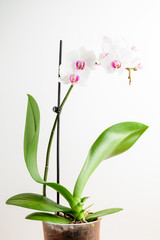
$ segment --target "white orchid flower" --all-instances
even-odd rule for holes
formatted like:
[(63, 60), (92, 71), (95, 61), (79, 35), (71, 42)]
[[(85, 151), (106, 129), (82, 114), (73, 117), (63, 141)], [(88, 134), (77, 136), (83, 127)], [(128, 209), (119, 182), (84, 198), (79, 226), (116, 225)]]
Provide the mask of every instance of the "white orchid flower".
[(99, 57), (98, 61), (98, 65), (102, 65), (103, 68), (109, 73), (115, 73), (113, 72), (121, 73), (125, 70), (129, 70), (129, 76), (128, 78), (130, 79), (129, 83), (131, 84), (131, 76), (130, 71), (133, 70), (135, 71), (142, 68), (139, 56), (138, 56), (136, 47), (129, 44), (126, 40), (122, 39), (112, 39), (108, 37), (104, 37), (103, 42), (102, 48), (102, 52)]
[(68, 83), (74, 84), (78, 83), (80, 85), (85, 85), (86, 80), (88, 79), (91, 71), (95, 69), (96, 56), (95, 55), (93, 51), (88, 51), (84, 49), (86, 48), (80, 48), (79, 50), (75, 50), (67, 54), (66, 57), (64, 64), (63, 63), (60, 67), (60, 76), (59, 81), (64, 83), (66, 84), (70, 84)]

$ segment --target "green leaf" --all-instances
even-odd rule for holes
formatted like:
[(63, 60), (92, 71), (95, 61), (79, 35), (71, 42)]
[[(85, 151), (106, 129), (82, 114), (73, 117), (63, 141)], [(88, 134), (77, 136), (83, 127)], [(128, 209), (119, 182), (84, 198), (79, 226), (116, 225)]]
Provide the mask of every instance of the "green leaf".
[(46, 222), (55, 223), (64, 224), (68, 224), (73, 220), (68, 219), (55, 215), (47, 213), (39, 212), (35, 212), (37, 213), (33, 213), (27, 216), (26, 215), (26, 219), (32, 220), (36, 220)]
[(63, 186), (57, 183), (53, 183), (51, 182), (47, 183), (43, 181), (43, 185), (44, 184), (52, 188), (58, 192), (67, 200), (71, 207), (77, 203), (77, 201), (69, 191)]
[(23, 193), (14, 196), (7, 200), (6, 204), (13, 205), (17, 206), (31, 209), (44, 211), (51, 212), (71, 212), (71, 209), (63, 206), (59, 204), (58, 204), (50, 199), (41, 195), (32, 193)]
[(145, 125), (137, 122), (123, 122), (112, 126), (105, 130), (97, 139), (93, 144), (90, 149), (87, 158), (75, 184), (73, 196), (80, 198), (81, 196), (86, 183), (93, 172), (103, 160), (107, 159), (124, 152), (134, 145), (134, 144), (139, 138), (146, 130), (149, 127)]
[(28, 94), (28, 102), (26, 118), (25, 130), (24, 137), (24, 156), (26, 164), (26, 165), (31, 176), (36, 182), (43, 182), (43, 181), (39, 173), (37, 163), (37, 152), (39, 136), (40, 122), (40, 114), (38, 106), (35, 100), (32, 96)]
[(85, 197), (81, 198), (81, 203), (85, 203), (86, 201), (89, 197)]
[(111, 209), (107, 209), (100, 211), (87, 215), (86, 219), (87, 221), (91, 221), (97, 219), (99, 217), (100, 217), (111, 214), (116, 213), (123, 210), (122, 208), (109, 208)]
[(43, 180), (40, 175), (38, 170), (37, 161), (37, 152), (39, 136), (40, 122), (40, 113), (38, 105), (34, 98), (30, 95), (28, 95), (28, 104), (26, 117), (26, 121), (24, 139), (24, 156), (26, 164), (26, 165), (31, 176), (35, 181), (41, 184), (44, 184), (54, 189), (58, 192), (69, 202), (70, 206), (74, 205), (76, 200), (75, 199), (71, 193), (63, 186), (59, 184), (55, 183), (48, 183)]

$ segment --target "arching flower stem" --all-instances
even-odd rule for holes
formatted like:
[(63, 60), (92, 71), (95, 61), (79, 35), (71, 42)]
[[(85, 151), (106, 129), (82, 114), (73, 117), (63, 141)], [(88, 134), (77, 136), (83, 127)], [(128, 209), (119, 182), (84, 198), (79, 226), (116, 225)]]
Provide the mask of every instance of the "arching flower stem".
[[(53, 138), (57, 123), (58, 117), (58, 115), (57, 115), (54, 122), (50, 135), (48, 146), (47, 148), (46, 159), (44, 174), (44, 176), (43, 180), (46, 181), (47, 181), (48, 172), (49, 162), (50, 152)], [(74, 85), (72, 84), (66, 94), (60, 106), (60, 110), (62, 111), (62, 109), (72, 89)], [(46, 185), (43, 185), (43, 196), (46, 196)]]

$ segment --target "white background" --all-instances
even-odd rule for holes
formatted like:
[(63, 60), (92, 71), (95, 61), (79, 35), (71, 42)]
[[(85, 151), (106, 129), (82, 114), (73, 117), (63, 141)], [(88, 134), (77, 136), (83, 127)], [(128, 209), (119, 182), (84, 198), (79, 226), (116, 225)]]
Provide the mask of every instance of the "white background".
[[(90, 179), (84, 191), (84, 196), (91, 196), (88, 204), (94, 203), (93, 211), (113, 207), (123, 207), (124, 211), (103, 218), (101, 229), (101, 240), (160, 240), (160, 234), (160, 156), (160, 131), (159, 127), (160, 121), (160, 85), (159, 70), (160, 60), (159, 9), (159, 0), (146, 1), (140, 0), (131, 1), (127, 0), (104, 1), (84, 0), (77, 1), (69, 0), (0, 0), (0, 134), (0, 176), (1, 180), (0, 207), (0, 239), (7, 240), (28, 240), (43, 239), (41, 223), (24, 219), (32, 210), (5, 205), (5, 201), (13, 195), (24, 192), (30, 192), (41, 193), (42, 186), (32, 180), (25, 166), (23, 155), (23, 135), (27, 102), (27, 93), (32, 94), (38, 102), (41, 113), (41, 127), (38, 158), (39, 172), (43, 175), (44, 160), (50, 131), (55, 116), (51, 109), (57, 103), (57, 71), (59, 40), (63, 39), (63, 53), (75, 48), (84, 46), (89, 49), (97, 49), (104, 35), (125, 37), (140, 49), (142, 58), (143, 70), (134, 73), (132, 77), (132, 86), (128, 85), (127, 73), (121, 77), (114, 75), (108, 75), (102, 70), (93, 72), (88, 82), (88, 86), (84, 88), (75, 86), (61, 115), (61, 182), (71, 191), (85, 159), (89, 148), (98, 135), (106, 128), (113, 124), (123, 121), (137, 121), (147, 124), (149, 128), (132, 149), (125, 153), (102, 163)], [(52, 148), (51, 160), (50, 180), (55, 181), (55, 148)], [(55, 194), (53, 190), (49, 190), (49, 196), (55, 200)], [(69, 87), (63, 86), (63, 96)], [(66, 204), (62, 199), (61, 203)]]

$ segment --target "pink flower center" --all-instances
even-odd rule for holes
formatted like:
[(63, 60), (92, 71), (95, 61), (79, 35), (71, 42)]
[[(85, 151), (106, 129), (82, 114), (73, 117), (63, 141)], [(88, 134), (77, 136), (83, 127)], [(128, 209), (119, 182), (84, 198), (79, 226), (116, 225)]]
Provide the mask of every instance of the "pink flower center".
[(85, 67), (85, 62), (84, 61), (80, 61), (80, 60), (76, 62), (76, 69), (79, 70), (83, 70)]
[(137, 69), (142, 69), (142, 66), (140, 62), (137, 66)]
[(70, 77), (70, 82), (73, 83), (77, 83), (79, 80), (79, 75), (73, 74), (71, 74)]
[(116, 69), (121, 67), (121, 63), (120, 60), (115, 60), (111, 62), (111, 66), (114, 68), (116, 68)]
[(106, 56), (108, 56), (109, 53), (107, 52), (108, 53), (104, 53), (102, 57), (103, 60)]
[(133, 68), (134, 71), (136, 71), (143, 68), (142, 67), (141, 63), (140, 62), (136, 67)]
[(132, 46), (131, 50), (132, 49), (134, 51), (138, 50), (137, 49), (136, 46)]

